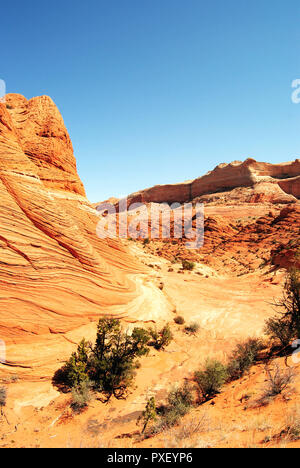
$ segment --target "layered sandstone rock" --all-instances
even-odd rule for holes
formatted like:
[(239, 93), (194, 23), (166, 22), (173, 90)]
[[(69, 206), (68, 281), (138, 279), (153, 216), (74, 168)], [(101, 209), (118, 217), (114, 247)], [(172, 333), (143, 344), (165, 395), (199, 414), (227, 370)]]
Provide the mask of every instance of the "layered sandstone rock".
[[(177, 202), (181, 203), (191, 201), (209, 194), (227, 193), (227, 198), (230, 198), (231, 192), (237, 188), (248, 188), (248, 191), (241, 192), (239, 199), (242, 202), (246, 202), (265, 201), (275, 203), (287, 203), (296, 202), (300, 197), (300, 160), (279, 164), (273, 164), (257, 162), (253, 159), (248, 159), (243, 162), (239, 161), (235, 161), (229, 164), (221, 164), (207, 174), (192, 181), (188, 181), (178, 184), (160, 185), (131, 194), (128, 198), (128, 204), (139, 202), (148, 203), (150, 202), (159, 203), (165, 202), (170, 203)], [(264, 201), (264, 193), (267, 194)]]
[(0, 308), (0, 338), (8, 342), (27, 338), (35, 334), (63, 333), (96, 319), (104, 314), (137, 317), (144, 307), (151, 311), (151, 300), (143, 297), (143, 286), (130, 279), (130, 274), (144, 272), (143, 267), (115, 240), (100, 240), (96, 235), (97, 213), (85, 197), (85, 192), (76, 170), (76, 164), (70, 139), (60, 114), (52, 100), (46, 96), (34, 98), (28, 101), (21, 95), (7, 95), (6, 104), (0, 103)]

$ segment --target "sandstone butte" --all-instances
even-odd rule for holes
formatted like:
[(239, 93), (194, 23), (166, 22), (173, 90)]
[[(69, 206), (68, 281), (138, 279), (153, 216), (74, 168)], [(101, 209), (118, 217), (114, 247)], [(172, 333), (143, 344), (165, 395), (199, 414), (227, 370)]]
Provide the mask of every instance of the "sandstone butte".
[(8, 94), (5, 103), (0, 103), (0, 210), (1, 214), (0, 231), (0, 338), (7, 343), (30, 340), (37, 335), (62, 333), (88, 323), (106, 314), (119, 317), (126, 316), (134, 317), (142, 312), (144, 306), (150, 312), (152, 304), (148, 301), (145, 287), (130, 275), (144, 273), (144, 267), (136, 261), (120, 243), (114, 240), (100, 240), (96, 235), (97, 213), (87, 199), (83, 185), (78, 175), (71, 141), (59, 111), (51, 99), (45, 95), (28, 100), (17, 94)]
[(223, 202), (227, 199), (226, 194), (229, 193), (229, 199), (238, 202), (243, 202), (254, 203), (258, 202), (285, 203), (295, 203), (300, 197), (300, 159), (290, 162), (279, 164), (274, 164), (258, 162), (251, 158), (249, 158), (243, 162), (239, 161), (235, 161), (229, 164), (224, 163), (217, 166), (214, 170), (209, 172), (205, 175), (194, 180), (176, 184), (159, 185), (128, 195), (128, 204), (141, 202), (142, 203), (164, 203), (199, 201), (215, 201), (219, 200)]

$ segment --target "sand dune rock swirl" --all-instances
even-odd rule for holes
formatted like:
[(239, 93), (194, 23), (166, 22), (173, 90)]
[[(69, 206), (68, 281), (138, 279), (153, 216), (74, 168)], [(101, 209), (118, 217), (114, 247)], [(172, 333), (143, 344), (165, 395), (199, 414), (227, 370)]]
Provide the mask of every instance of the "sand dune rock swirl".
[(0, 271), (0, 338), (9, 343), (29, 339), (34, 335), (62, 333), (95, 320), (103, 314), (119, 316), (136, 316), (144, 307), (151, 308), (142, 280), (138, 281), (132, 276), (144, 272), (143, 268), (125, 249), (119, 242), (112, 240), (101, 240), (96, 237), (97, 214), (86, 198), (83, 185), (78, 176), (71, 142), (59, 111), (51, 99), (44, 96), (26, 100), (22, 95), (7, 95), (6, 102), (0, 104)]

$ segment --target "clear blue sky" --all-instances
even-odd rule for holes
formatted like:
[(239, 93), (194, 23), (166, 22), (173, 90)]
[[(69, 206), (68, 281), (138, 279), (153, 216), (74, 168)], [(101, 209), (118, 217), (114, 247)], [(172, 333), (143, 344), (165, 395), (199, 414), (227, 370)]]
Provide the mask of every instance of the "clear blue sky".
[(61, 111), (73, 142), (79, 172), (91, 201), (99, 201), (111, 196), (124, 195), (155, 184), (176, 182), (200, 176), (220, 163), (249, 157), (274, 163), (294, 159), (300, 155), (300, 106), (291, 102), (291, 81), (300, 77), (300, 9), (299, 0), (116, 0), (59, 1), (23, 1), (1, 2), (1, 32), (2, 40), (0, 77), (7, 82), (7, 92), (19, 92), (28, 98), (46, 93), (52, 97)]

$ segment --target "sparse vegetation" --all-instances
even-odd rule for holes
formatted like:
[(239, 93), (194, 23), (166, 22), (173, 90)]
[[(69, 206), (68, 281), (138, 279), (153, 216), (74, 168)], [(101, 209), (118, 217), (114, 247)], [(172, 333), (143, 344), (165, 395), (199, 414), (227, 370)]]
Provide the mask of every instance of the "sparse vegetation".
[(174, 318), (174, 322), (179, 325), (183, 325), (185, 323), (185, 319), (181, 316), (177, 316)]
[(226, 381), (228, 377), (228, 373), (226, 367), (221, 362), (212, 359), (208, 359), (203, 370), (195, 372), (195, 381), (197, 385), (201, 401), (206, 401), (214, 397), (219, 392)]
[(185, 327), (185, 331), (188, 333), (192, 334), (196, 334), (199, 330), (200, 329), (200, 325), (196, 322), (194, 322)]
[(275, 364), (272, 369), (268, 366), (265, 367), (267, 377), (267, 381), (266, 386), (263, 393), (263, 398), (273, 397), (283, 393), (284, 390), (288, 389), (290, 385), (293, 381), (295, 377), (295, 372), (293, 368), (281, 369), (278, 364)]
[(149, 423), (154, 422), (157, 420), (157, 415), (155, 398), (151, 397), (148, 401), (147, 399), (146, 407), (141, 416), (138, 420), (138, 424), (142, 421), (143, 425), (142, 433), (144, 433), (149, 424)]
[(172, 341), (173, 339), (173, 335), (170, 328), (169, 324), (165, 325), (162, 329), (163, 330), (157, 331), (157, 329), (150, 329), (150, 331), (149, 332), (153, 340), (152, 344), (157, 350), (161, 350), (168, 346)]
[(281, 431), (281, 436), (285, 435), (288, 440), (295, 441), (300, 439), (300, 413), (299, 408), (296, 407), (286, 415), (286, 425), (282, 432)]
[(174, 445), (175, 448), (181, 447), (181, 443), (185, 440), (189, 442), (187, 448), (190, 447), (191, 439), (196, 435), (200, 433), (208, 432), (210, 429), (210, 420), (206, 412), (203, 413), (187, 422), (181, 425), (177, 429), (173, 430), (173, 436), (176, 442)]
[(58, 379), (69, 388), (78, 388), (84, 382), (89, 380), (88, 372), (89, 362), (89, 358), (91, 350), (91, 345), (84, 338), (79, 344), (76, 352), (72, 353), (70, 358), (62, 369), (56, 374), (56, 378)]
[(1, 416), (3, 413), (3, 409), (6, 405), (7, 399), (7, 389), (4, 387), (0, 387), (0, 404)]
[(177, 425), (179, 421), (183, 416), (189, 412), (191, 408), (193, 403), (192, 390), (191, 386), (184, 382), (184, 385), (180, 387), (172, 389), (168, 396), (167, 401), (168, 401), (167, 405), (162, 407), (158, 409), (159, 419), (153, 430), (154, 433), (157, 433)]
[(300, 271), (297, 269), (292, 269), (288, 274), (285, 285), (284, 290), (283, 298), (274, 305), (279, 309), (275, 316), (266, 321), (265, 333), (269, 335), (274, 340), (278, 339), (282, 346), (286, 347), (290, 344), (291, 340), (300, 336)]
[(290, 321), (280, 316), (276, 316), (271, 318), (267, 320), (265, 329), (265, 333), (267, 334), (274, 340), (278, 339), (283, 347), (287, 347), (290, 343), (294, 335), (294, 332), (290, 325)]
[(87, 407), (91, 399), (91, 393), (92, 383), (88, 381), (83, 381), (76, 387), (72, 388), (72, 398), (71, 407), (75, 410), (73, 411), (79, 412), (86, 407)]
[(257, 358), (259, 352), (262, 348), (262, 344), (260, 340), (255, 338), (250, 338), (245, 341), (237, 344), (230, 357), (227, 367), (228, 376), (229, 380), (235, 380), (241, 378), (251, 367), (255, 362)]
[(113, 319), (101, 319), (98, 324), (96, 342), (94, 346), (82, 339), (75, 354), (74, 352), (71, 357), (64, 367), (57, 372), (54, 377), (54, 383), (66, 387), (70, 389), (75, 388), (75, 394), (79, 399), (78, 392), (78, 388), (83, 388), (84, 384), (89, 381), (92, 382), (93, 389), (105, 395), (105, 401), (108, 401), (113, 395), (118, 399), (125, 398), (129, 388), (132, 383), (137, 365), (137, 358), (146, 355), (148, 351), (147, 345), (149, 341), (150, 337), (146, 330), (139, 328), (134, 328), (131, 334), (124, 332), (121, 328), (120, 321)]
[(182, 260), (182, 270), (192, 271), (195, 267), (197, 265), (193, 262), (192, 262), (186, 260)]

